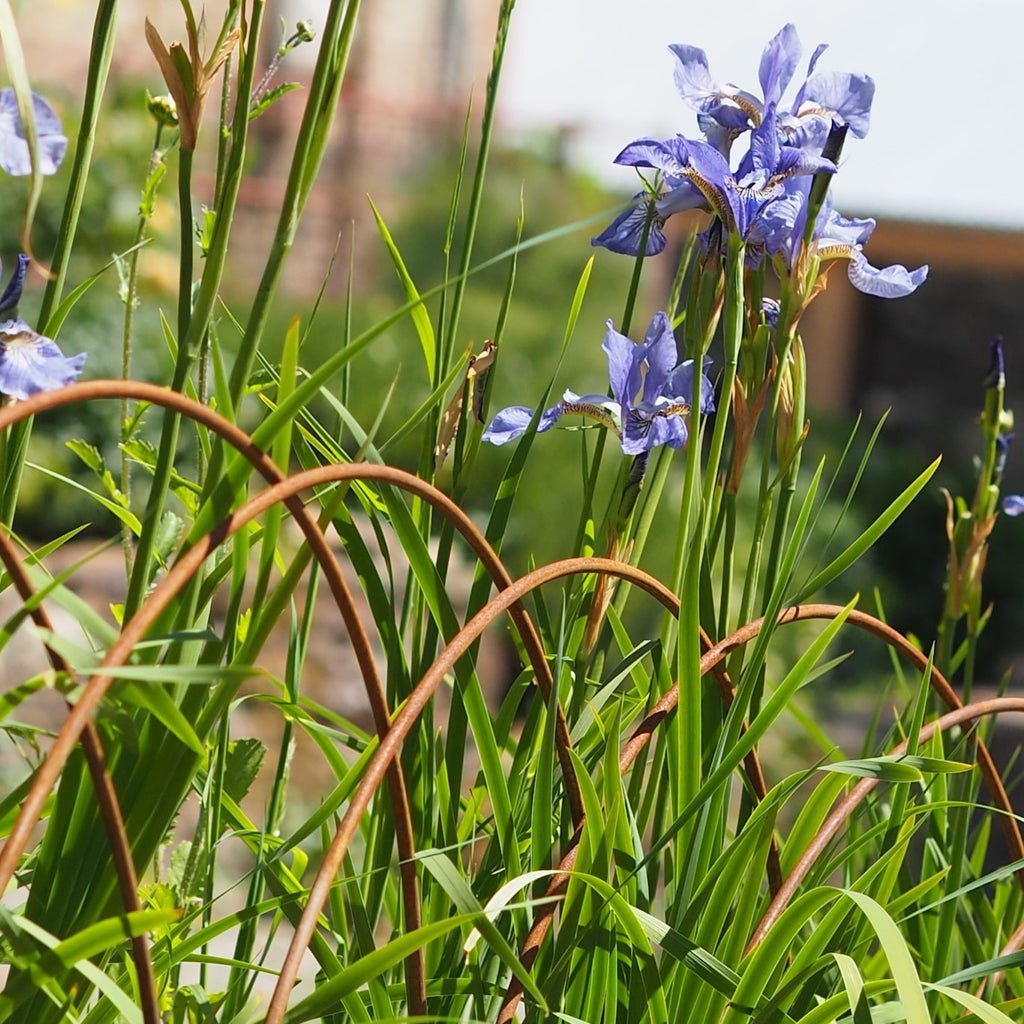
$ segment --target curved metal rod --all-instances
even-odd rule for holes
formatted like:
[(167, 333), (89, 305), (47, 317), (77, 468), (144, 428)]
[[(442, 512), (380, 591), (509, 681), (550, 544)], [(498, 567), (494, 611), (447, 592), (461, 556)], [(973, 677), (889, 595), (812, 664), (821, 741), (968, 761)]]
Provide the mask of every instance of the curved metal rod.
[[(931, 687), (951, 712), (964, 706), (957, 693), (939, 670), (899, 632), (881, 620), (865, 612), (853, 610), (848, 613), (847, 623), (882, 639), (922, 672), (928, 670)], [(1009, 798), (996, 765), (986, 744), (979, 736), (977, 742), (977, 761), (994, 806), (1004, 813), (1000, 815), (1005, 836), (1014, 860), (1024, 860), (1024, 841)], [(828, 604), (810, 604), (791, 607), (782, 612), (779, 619), (779, 624), (812, 619), (833, 618), (844, 610), (841, 606)], [(756, 620), (739, 631), (734, 636), (750, 631), (752, 636), (759, 632), (764, 620)], [(1024, 886), (1024, 868), (1017, 873), (1020, 883)], [(739, 641), (747, 642), (748, 637)]]
[[(138, 898), (138, 879), (116, 791), (106, 765), (105, 753), (97, 730), (90, 720), (82, 734), (81, 743), (110, 847), (123, 907), (127, 914), (142, 910)], [(147, 936), (143, 933), (131, 937), (132, 955), (137, 977), (144, 1024), (161, 1024), (159, 1002)], [(0, 530), (0, 557), (22, 601), (26, 604), (36, 595), (23, 567), (20, 557), (6, 530)], [(76, 675), (64, 658), (47, 644), (44, 648), (51, 667), (77, 683)], [(42, 605), (37, 603), (28, 613), (39, 628), (53, 633), (53, 625)]]
[[(926, 656), (889, 625), (869, 614), (854, 609), (847, 613), (847, 623), (881, 638), (921, 671), (930, 670), (930, 686), (951, 711), (964, 706), (955, 691), (939, 670), (928, 662)], [(1009, 799), (987, 745), (978, 737), (977, 746), (978, 763), (994, 805), (1002, 812), (1004, 832), (1015, 859), (1024, 859), (1024, 842)], [(624, 772), (647, 743), (658, 724), (675, 706), (678, 700), (678, 684), (674, 684), (654, 707), (626, 744), (620, 757), (620, 770)], [(732, 651), (746, 644), (760, 633), (765, 621), (763, 617), (745, 625), (707, 651), (701, 658), (701, 674), (705, 672)], [(845, 610), (842, 606), (821, 603), (794, 606), (780, 611), (776, 625), (815, 619), (833, 619)], [(1024, 884), (1024, 869), (1017, 875)]]
[[(383, 482), (399, 487), (419, 497), (447, 519), (461, 534), (490, 576), (495, 587), (499, 592), (513, 585), (513, 579), (497, 553), (462, 508), (440, 490), (412, 473), (390, 466), (359, 462), (356, 479)], [(509, 607), (509, 614), (524, 644), (545, 703), (549, 703), (555, 684), (543, 645), (530, 616), (520, 601)], [(556, 717), (555, 741), (574, 827), (583, 819), (583, 799), (569, 752), (572, 746), (568, 726), (561, 703), (555, 699)]]
[[(195, 545), (182, 554), (108, 651), (101, 667), (112, 668), (124, 663), (136, 645), (213, 550), (235, 531), (279, 501), (284, 501), (290, 509), (296, 504), (306, 516), (305, 507), (294, 497), (304, 488), (374, 476), (396, 483), (423, 485), (421, 481), (397, 470), (360, 464), (319, 467), (281, 481), (260, 493)], [(11, 872), (46, 799), (85, 725), (112, 682), (112, 676), (96, 674), (91, 680), (60, 731), (29, 792), (8, 841), (0, 855), (0, 880), (6, 872)], [(318, 541), (311, 544), (319, 557), (325, 540), (317, 528)], [(218, 418), (203, 416), (214, 421), (212, 427), (231, 426)], [(503, 607), (521, 601), (514, 595)], [(157, 390), (164, 396), (182, 397), (174, 393)], [(415, 861), (410, 861), (409, 868), (415, 871)], [(385, 763), (385, 773), (391, 771)]]
[[(278, 467), (252, 441), (249, 435), (211, 409), (168, 389), (141, 382), (117, 380), (98, 380), (85, 382), (35, 396), (31, 399), (0, 410), (0, 430), (24, 418), (77, 401), (99, 398), (135, 398), (169, 408), (202, 424), (233, 446), (272, 484), (284, 479)], [(362, 463), (362, 479), (373, 479), (391, 483), (419, 496), (452, 522), (478, 557), (498, 590), (511, 585), (511, 577), (497, 553), (461, 508), (442, 492), (413, 474), (391, 467)], [(509, 611), (527, 649), (545, 701), (549, 701), (554, 682), (541, 641), (525, 608), (517, 604)], [(582, 818), (582, 798), (568, 751), (571, 747), (568, 728), (560, 702), (557, 706), (556, 742), (574, 822)], [(296, 501), (289, 508), (309, 538), (307, 528), (319, 532), (319, 527), (308, 517), (302, 504)], [(371, 654), (367, 668), (376, 679), (376, 671)], [(335, 560), (329, 545), (322, 553)], [(339, 573), (341, 588), (346, 586)]]
[[(208, 408), (176, 392), (141, 382), (115, 380), (87, 382), (36, 396), (26, 402), (0, 409), (0, 430), (17, 421), (78, 400), (131, 397), (169, 408), (200, 423), (240, 451), (271, 485), (283, 479), (279, 469), (240, 429)], [(316, 523), (309, 517), (303, 504), (289, 492), (283, 499), (295, 517), (320, 562), (349, 632), (359, 661), (378, 732), (389, 727), (390, 715), (370, 647), (333, 553)], [(411, 474), (389, 468), (362, 465), (357, 477), (381, 479), (416, 493), (449, 518), (463, 534), (499, 588), (511, 584), (511, 578), (493, 549), (464, 513), (440, 491)], [(388, 775), (395, 778), (392, 799), (395, 805), (396, 830), (403, 884), (403, 903), (408, 927), (420, 926), (420, 906), (410, 812), (399, 761)], [(510, 612), (526, 647), (545, 700), (549, 701), (553, 680), (539, 636), (523, 606), (517, 603)], [(582, 820), (582, 800), (569, 754), (569, 735), (562, 708), (557, 704), (556, 740), (573, 821)], [(421, 951), (414, 952), (409, 968), (410, 1012), (425, 1013), (425, 981)], [(19, 821), (36, 820), (60, 770), (55, 750), (51, 750), (51, 780), (24, 803)], [(27, 841), (29, 826), (19, 831), (17, 824), (0, 856), (0, 880), (13, 869)]]
[[(1016, 859), (1024, 859), (1024, 845), (1009, 799), (987, 747), (979, 738), (977, 748), (978, 762), (993, 802), (1001, 810), (1005, 834)], [(619, 762), (620, 772), (625, 773), (650, 740), (655, 730), (678, 702), (678, 684), (674, 683), (652, 709), (624, 746)], [(892, 646), (922, 671), (930, 667), (927, 658), (893, 627), (866, 613), (853, 610), (846, 615), (848, 623), (879, 637)], [(720, 663), (726, 655), (754, 639), (762, 629), (765, 621), (763, 617), (745, 625), (705, 652), (701, 659), (700, 670), (702, 675)], [(556, 903), (543, 904), (522, 948), (520, 959), (527, 968), (531, 966), (552, 922)], [(846, 610), (840, 605), (813, 604), (783, 609), (777, 620), (778, 625), (809, 619), (831, 619)], [(564, 893), (570, 872), (575, 861), (581, 830), (577, 830), (545, 893), (545, 897), (555, 897)], [(511, 1024), (523, 991), (519, 980), (512, 976), (497, 1020), (498, 1024)], [(941, 698), (956, 712), (963, 706), (955, 692), (939, 670), (931, 665), (930, 682)], [(796, 869), (787, 881), (794, 891), (814, 859), (803, 867), (803, 874), (796, 876)], [(1024, 924), (1013, 937), (1024, 943)], [(772, 892), (774, 903), (786, 882)]]
[[(753, 934), (744, 952), (744, 957), (763, 941), (784, 910), (804, 877), (852, 812), (878, 783), (879, 779), (867, 778), (860, 781), (834, 809), (819, 830), (772, 901)], [(1009, 711), (1024, 712), (1024, 698), (995, 698), (958, 707), (921, 728), (919, 741), (927, 741), (937, 732), (992, 714)], [(903, 741), (890, 751), (888, 756), (898, 756), (906, 752), (908, 741)]]
[(368, 765), (311, 886), (306, 905), (296, 927), (265, 1016), (265, 1024), (280, 1024), (306, 948), (311, 940), (319, 914), (326, 902), (330, 888), (363, 816), (391, 760), (397, 757), (406, 737), (439, 684), (485, 628), (529, 592), (546, 583), (571, 575), (597, 573), (613, 576), (636, 585), (670, 609), (678, 610), (677, 596), (655, 578), (636, 568), (607, 558), (581, 557), (554, 562), (526, 574), (496, 596), (468, 622), (448, 644), (414, 688), (394, 720), (391, 728)]
[[(56, 391), (40, 393), (28, 400), (0, 408), (0, 431), (28, 417), (68, 404), (100, 398), (134, 398), (165, 407), (198, 422), (239, 451), (271, 486), (285, 479), (276, 464), (254, 444), (248, 434), (212, 410), (172, 390), (143, 382), (116, 380), (82, 382)], [(321, 567), (343, 619), (359, 666), (376, 727), (382, 734), (390, 725), (390, 712), (369, 641), (338, 562), (322, 531), (293, 491), (283, 499), (304, 534)], [(40, 769), (9, 838), (0, 855), (0, 892), (10, 879), (46, 799), (96, 704), (87, 700), (85, 712), (73, 711)], [(401, 875), (404, 913), (408, 926), (417, 928), (422, 921), (411, 812), (401, 764), (397, 761), (388, 774), (388, 787), (393, 806)], [(410, 1013), (426, 1013), (426, 982), (422, 951), (416, 950), (407, 961)], [(142, 624), (139, 640), (156, 616), (134, 617)], [(106, 687), (97, 689), (97, 703)], [(126, 660), (134, 641), (124, 650)], [(85, 691), (93, 689), (95, 679)]]
[[(1024, 922), (1022, 922), (1006, 942), (1000, 951), (999, 956), (1004, 957), (1018, 951), (1024, 944)], [(1000, 971), (992, 976), (992, 980), (994, 984), (1003, 977), (1004, 972)], [(984, 991), (985, 983), (983, 981), (977, 994), (979, 995)]]

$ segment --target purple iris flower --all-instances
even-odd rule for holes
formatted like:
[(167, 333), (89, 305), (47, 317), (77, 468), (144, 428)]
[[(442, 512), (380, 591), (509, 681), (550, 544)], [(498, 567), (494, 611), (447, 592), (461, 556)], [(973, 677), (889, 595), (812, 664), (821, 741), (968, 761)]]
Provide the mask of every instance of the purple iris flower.
[(697, 112), (698, 122), (708, 141), (727, 157), (733, 139), (748, 128), (757, 128), (768, 106), (777, 105), (783, 125), (793, 126), (808, 116), (819, 116), (849, 127), (855, 137), (863, 138), (868, 130), (875, 85), (869, 76), (842, 72), (813, 74), (817, 63), (828, 44), (819, 44), (809, 62), (805, 79), (788, 112), (782, 105), (782, 97), (793, 78), (802, 47), (794, 26), (788, 23), (768, 43), (763, 51), (759, 68), (761, 98), (734, 86), (720, 86), (711, 76), (706, 54), (701, 48), (677, 43), (669, 47), (676, 60), (674, 79), (682, 99)]
[(764, 110), (771, 105), (777, 105), (794, 74), (800, 53), (800, 43), (794, 26), (788, 23), (765, 47), (759, 67), (759, 79), (762, 90), (762, 99), (734, 86), (719, 86), (711, 76), (707, 56), (702, 49), (684, 44), (675, 44), (668, 47), (676, 59), (674, 74), (675, 83), (682, 98), (697, 112), (699, 124), (709, 143), (727, 157), (733, 140), (747, 128), (760, 124)]
[[(618, 432), (618, 421), (619, 409), (617, 404), (603, 395), (579, 395), (569, 390), (565, 390), (562, 401), (541, 413), (536, 433), (542, 433), (552, 428), (562, 415), (576, 413), (595, 420)], [(496, 445), (504, 445), (525, 433), (534, 415), (534, 409), (522, 406), (510, 406), (497, 413), (483, 435), (483, 440)]]
[[(791, 177), (836, 172), (835, 164), (821, 155), (832, 125), (846, 126), (854, 136), (863, 137), (868, 130), (875, 83), (866, 75), (846, 73), (815, 73), (815, 68), (827, 45), (818, 45), (809, 61), (805, 77), (788, 109), (781, 100), (794, 77), (802, 48), (793, 24), (786, 24), (765, 46), (758, 69), (761, 97), (731, 85), (722, 86), (712, 77), (704, 50), (681, 43), (669, 47), (675, 59), (674, 80), (682, 99), (695, 110), (704, 140), (696, 143), (681, 136), (663, 141), (644, 137), (628, 145), (614, 162), (658, 171), (654, 184), (634, 197), (634, 203), (591, 242), (622, 254), (639, 255), (645, 225), (649, 224), (644, 256), (655, 255), (665, 247), (664, 223), (671, 214), (694, 208), (710, 209), (719, 215), (729, 231), (738, 231), (748, 244), (747, 264), (756, 264), (761, 257), (761, 221), (770, 203), (782, 195), (777, 185)], [(751, 146), (733, 173), (728, 165), (731, 144), (746, 130), (751, 131)], [(861, 268), (861, 259), (851, 256), (868, 287), (873, 287), (872, 267)]]
[(816, 115), (825, 116), (834, 123), (847, 126), (856, 139), (866, 137), (870, 123), (870, 113), (874, 95), (874, 81), (868, 76), (860, 73), (834, 72), (813, 74), (817, 61), (827, 48), (827, 44), (819, 44), (810, 59), (805, 80), (800, 88), (792, 105), (792, 117), (799, 118)]
[(879, 269), (870, 264), (863, 253), (863, 247), (873, 231), (876, 223), (873, 219), (848, 219), (837, 213), (827, 199), (816, 221), (815, 232), (818, 256), (822, 259), (845, 258), (850, 261), (848, 275), (851, 282), (857, 289), (867, 294), (883, 298), (898, 298), (910, 294), (926, 280), (929, 268), (926, 264), (911, 272), (901, 264)]
[[(636, 455), (663, 444), (676, 449), (683, 447), (689, 438), (685, 418), (689, 412), (694, 388), (694, 360), (688, 360), (678, 366), (676, 341), (667, 314), (660, 312), (655, 314), (642, 343), (638, 345), (615, 330), (609, 319), (603, 347), (608, 361), (610, 388), (619, 406), (622, 432), (622, 447), (625, 454)], [(700, 411), (705, 414), (714, 411), (714, 389), (706, 375), (707, 359), (701, 374)]]
[[(898, 298), (909, 294), (923, 283), (929, 273), (927, 264), (911, 272), (899, 264), (879, 270), (869, 263), (863, 252), (863, 247), (876, 227), (874, 219), (846, 218), (833, 209), (830, 195), (826, 196), (816, 218), (812, 239), (815, 253), (820, 260), (849, 259), (848, 275), (852, 284), (864, 293), (883, 298)], [(801, 254), (805, 234), (810, 187), (809, 179), (787, 182), (785, 196), (777, 200), (766, 214), (758, 240), (769, 256), (782, 255), (789, 271), (793, 271)]]
[[(607, 228), (591, 240), (592, 245), (603, 247), (622, 255), (638, 255), (643, 242), (645, 256), (653, 256), (664, 250), (667, 240), (662, 230), (667, 216), (658, 210), (662, 200), (643, 189), (635, 195), (630, 206), (612, 221)], [(644, 243), (645, 228), (648, 235)]]
[[(23, 125), (14, 90), (8, 87), (0, 90), (0, 166), (10, 175), (27, 175), (31, 173), (31, 162)], [(32, 97), (38, 142), (38, 171), (44, 175), (53, 175), (58, 169), (67, 149), (67, 138), (63, 133), (59, 118), (47, 101), (33, 92)]]
[(631, 206), (621, 214), (599, 235), (592, 239), (592, 244), (620, 254), (637, 256), (646, 225), (648, 231), (644, 256), (659, 254), (667, 244), (662, 228), (670, 215), (692, 209), (709, 208), (705, 197), (697, 186), (690, 180), (679, 155), (674, 149), (681, 137), (666, 141), (650, 138), (634, 140), (613, 161), (623, 165), (658, 169), (658, 190), (644, 190), (635, 195)]
[(29, 258), (20, 254), (17, 268), (0, 298), (0, 317), (6, 317), (0, 324), (0, 393), (16, 399), (24, 400), (39, 392), (54, 390), (73, 382), (81, 372), (86, 358), (85, 352), (66, 358), (54, 341), (38, 334), (22, 319), (12, 316), (19, 302)]
[[(602, 347), (606, 354), (612, 398), (602, 395), (579, 395), (567, 390), (561, 402), (541, 413), (537, 433), (549, 430), (564, 414), (582, 414), (616, 431), (626, 455), (638, 455), (664, 443), (677, 450), (687, 444), (688, 434), (685, 417), (689, 414), (694, 385), (694, 363), (691, 359), (676, 367), (678, 355), (675, 339), (667, 314), (660, 312), (654, 316), (643, 342), (638, 345), (614, 329), (610, 320)], [(525, 433), (535, 412), (521, 405), (499, 411), (483, 435), (483, 439), (499, 446)], [(714, 411), (714, 390), (705, 372), (701, 373), (700, 409), (703, 414)]]
[(55, 342), (37, 333), (19, 318), (0, 323), (0, 392), (14, 398), (24, 400), (39, 392), (54, 390), (72, 383), (81, 373), (86, 357), (85, 353), (66, 358)]
[[(678, 136), (670, 140), (640, 139), (627, 146), (616, 158), (616, 163), (657, 169), (669, 190), (655, 201), (654, 218), (645, 255), (664, 247), (664, 236), (660, 229), (666, 217), (683, 209), (704, 208), (716, 213), (728, 230), (746, 240), (760, 241), (759, 224), (772, 202), (784, 195), (783, 183), (792, 177), (836, 172), (835, 164), (804, 145), (791, 145), (779, 132), (774, 105), (770, 105), (751, 137), (751, 147), (734, 174), (724, 156), (711, 144)], [(593, 243), (624, 253), (637, 254), (648, 209), (639, 206), (616, 219)], [(815, 137), (811, 132), (800, 132), (796, 137), (801, 144)], [(822, 142), (828, 130), (816, 134)]]

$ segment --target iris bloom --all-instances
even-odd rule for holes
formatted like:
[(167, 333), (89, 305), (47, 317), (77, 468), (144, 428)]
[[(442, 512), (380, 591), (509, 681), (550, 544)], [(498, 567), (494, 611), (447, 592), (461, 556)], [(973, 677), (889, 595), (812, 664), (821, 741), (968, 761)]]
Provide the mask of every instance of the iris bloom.
[(27, 399), (38, 392), (54, 390), (72, 383), (81, 372), (86, 358), (85, 352), (66, 358), (54, 341), (39, 334), (21, 319), (13, 316), (20, 298), (29, 258), (21, 254), (16, 270), (0, 298), (0, 316), (5, 318), (0, 324), (0, 393), (16, 399)]
[(863, 138), (868, 130), (875, 85), (869, 75), (842, 73), (813, 73), (828, 44), (818, 44), (809, 62), (805, 79), (788, 111), (782, 106), (782, 98), (794, 75), (801, 51), (801, 45), (794, 26), (788, 23), (769, 42), (763, 51), (759, 68), (762, 98), (733, 86), (720, 86), (712, 79), (706, 54), (702, 49), (683, 44), (669, 46), (677, 62), (674, 71), (675, 84), (683, 100), (697, 112), (699, 125), (709, 142), (727, 157), (733, 140), (746, 129), (758, 127), (768, 106), (777, 105), (782, 123), (790, 125), (809, 116), (821, 116), (849, 127), (854, 137)]
[(800, 51), (800, 44), (793, 24), (787, 24), (765, 47), (759, 67), (759, 79), (762, 89), (762, 99), (733, 85), (721, 86), (712, 79), (706, 54), (701, 48), (683, 44), (675, 44), (668, 47), (677, 60), (674, 74), (675, 84), (682, 98), (697, 112), (699, 126), (710, 144), (727, 157), (732, 141), (746, 129), (761, 124), (763, 111), (770, 105), (777, 105), (794, 74)]
[[(31, 161), (23, 124), (14, 89), (9, 87), (0, 89), (0, 166), (10, 175), (27, 175), (31, 173)], [(32, 97), (38, 144), (38, 171), (44, 175), (53, 175), (58, 169), (67, 149), (67, 140), (62, 130), (58, 116), (43, 98), (33, 92)]]
[[(815, 222), (812, 238), (813, 250), (820, 260), (849, 259), (848, 277), (854, 286), (866, 294), (884, 298), (899, 298), (911, 293), (925, 281), (928, 271), (927, 264), (911, 272), (899, 264), (879, 270), (869, 263), (863, 252), (863, 247), (876, 227), (874, 219), (846, 218), (833, 209), (830, 195), (826, 196)], [(782, 255), (789, 271), (793, 270), (801, 252), (806, 225), (809, 182), (794, 182), (788, 194), (777, 202), (767, 214), (763, 243), (768, 255)]]
[[(660, 312), (654, 316), (643, 342), (638, 345), (614, 329), (610, 320), (602, 347), (607, 357), (611, 396), (590, 394), (582, 396), (567, 390), (561, 402), (541, 413), (537, 433), (548, 431), (565, 414), (579, 414), (595, 420), (615, 431), (626, 455), (638, 455), (664, 443), (675, 449), (684, 447), (689, 437), (685, 420), (690, 411), (694, 385), (694, 363), (689, 360), (677, 366), (677, 347), (667, 314)], [(534, 415), (533, 409), (514, 405), (499, 412), (483, 435), (483, 439), (497, 445), (514, 440), (526, 431)], [(702, 413), (714, 412), (714, 391), (705, 373), (701, 373), (700, 409)]]
[[(779, 104), (794, 75), (800, 54), (800, 42), (792, 25), (785, 26), (765, 47), (759, 69), (761, 98), (732, 86), (722, 87), (712, 79), (704, 50), (680, 44), (670, 47), (676, 59), (675, 80), (682, 98), (697, 111), (706, 140), (638, 138), (616, 157), (616, 163), (657, 171), (654, 185), (634, 198), (634, 204), (592, 242), (623, 254), (638, 255), (644, 230), (648, 230), (644, 255), (655, 255), (665, 247), (664, 223), (671, 214), (696, 207), (712, 211), (728, 234), (737, 235), (746, 243), (746, 265), (756, 268), (765, 257), (779, 258), (791, 274), (802, 257), (812, 176), (837, 172), (836, 165), (822, 154), (832, 128), (842, 125), (857, 138), (867, 134), (875, 85), (868, 76), (846, 73), (814, 74), (825, 45), (817, 47), (809, 62), (806, 77), (788, 111)], [(876, 224), (872, 219), (847, 219), (834, 210), (827, 195), (810, 234), (814, 255), (823, 260), (848, 259), (850, 280), (861, 292), (892, 299), (912, 293), (927, 277), (927, 265), (912, 271), (900, 265), (879, 269), (869, 263), (862, 250)], [(727, 157), (734, 138), (750, 129), (750, 147), (733, 172)]]
[[(666, 241), (660, 229), (667, 216), (685, 209), (704, 208), (716, 213), (728, 232), (738, 234), (746, 241), (758, 241), (760, 222), (773, 201), (784, 195), (783, 183), (794, 177), (836, 172), (835, 163), (819, 155), (829, 127), (821, 118), (787, 136), (780, 133), (773, 104), (751, 136), (751, 147), (734, 174), (723, 154), (710, 143), (687, 139), (681, 135), (663, 142), (652, 138), (637, 139), (616, 156), (615, 163), (658, 170), (666, 191), (655, 203), (645, 256), (661, 251)], [(623, 214), (592, 242), (617, 252), (636, 255), (648, 210), (642, 205)]]

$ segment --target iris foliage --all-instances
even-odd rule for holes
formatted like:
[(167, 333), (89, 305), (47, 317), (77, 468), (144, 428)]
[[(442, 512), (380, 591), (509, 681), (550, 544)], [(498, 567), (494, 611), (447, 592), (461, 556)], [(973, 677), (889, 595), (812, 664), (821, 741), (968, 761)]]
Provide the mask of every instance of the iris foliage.
[[(501, 2), (487, 94), (453, 165), (447, 235), (429, 280), (414, 280), (383, 209), (372, 207), (382, 255), (393, 265), (405, 299), (359, 332), (350, 313), (333, 326), (336, 348), (313, 362), (302, 346), (320, 303), (298, 312), (282, 338), (267, 330), (290, 301), (278, 287), (328, 143), (360, 14), (360, 0), (332, 0), (323, 24), (286, 33), (268, 68), (261, 38), (278, 30), (259, 1), (197, 16), (187, 0), (179, 27), (146, 25), (146, 39), (168, 95), (151, 100), (155, 144), (141, 156), (138, 227), (108, 270), (70, 278), (98, 123), (114, 115), (104, 89), (114, 50), (115, 3), (100, 0), (60, 229), (52, 252), (32, 252), (32, 220), (66, 147), (54, 109), (31, 92), (8, 4), (0, 20), (12, 88), (0, 91), (0, 167), (29, 181), (22, 246), (46, 272), (37, 326), (14, 317), (29, 258), (21, 257), (0, 308), (0, 553), (11, 598), (0, 646), (31, 629), (42, 642), (39, 665), (4, 684), (2, 728), (25, 755), (0, 794), (0, 954), (6, 964), (2, 1022), (491, 1021), (724, 1022), (1019, 1021), (1024, 1013), (1024, 842), (987, 740), (994, 716), (1024, 710), (1020, 697), (975, 698), (974, 659), (987, 616), (982, 587), (990, 533), (1001, 506), (1014, 515), (1023, 502), (998, 494), (1012, 429), (1000, 343), (984, 382), (977, 492), (949, 498), (947, 585), (934, 643), (907, 640), (847, 589), (851, 570), (930, 481), (936, 465), (922, 465), (876, 520), (850, 532), (839, 520), (854, 499), (879, 431), (855, 430), (844, 450), (805, 466), (807, 373), (800, 319), (842, 259), (856, 288), (894, 300), (925, 284), (927, 269), (873, 268), (864, 250), (874, 222), (840, 216), (828, 195), (846, 137), (866, 136), (875, 89), (867, 75), (818, 71), (819, 46), (799, 81), (800, 40), (788, 24), (765, 47), (754, 91), (719, 84), (702, 49), (673, 44), (676, 86), (698, 120), (690, 134), (633, 140), (617, 159), (642, 173), (642, 190), (589, 247), (582, 238), (606, 213), (524, 237), (520, 210), (504, 210), (515, 244), (484, 260), (475, 249), (512, 0)], [(119, 601), (97, 609), (75, 594), (74, 571), (54, 568), (70, 534), (31, 551), (10, 531), (25, 475), (29, 440), (56, 407), (105, 407), (120, 437), (120, 464), (75, 438), (68, 445), (94, 475), (89, 497), (118, 521)], [(225, 286), (253, 126), (289, 89), (274, 78), (295, 46), (317, 46), (276, 227), (260, 276), (243, 300)], [(520, 256), (554, 238), (580, 240), (578, 275), (543, 315), (551, 343), (547, 387), (497, 411), (490, 398), (526, 385), (502, 378), (518, 343), (508, 326)], [(176, 304), (161, 319), (173, 370), (156, 383), (132, 379), (140, 255), (166, 190), (179, 221)], [(800, 701), (866, 644), (892, 652), (891, 679), (874, 679), (881, 709), (855, 758), (844, 756)], [(562, 462), (544, 486), (558, 494), (574, 539), (557, 562), (509, 567), (500, 558), (506, 536), (547, 530), (517, 497), (536, 445), (556, 446)], [(85, 354), (65, 357), (55, 341), (90, 287), (119, 287), (124, 306), (121, 379), (89, 379)], [(415, 410), (392, 426), (385, 392), (371, 417), (358, 417), (361, 365), (397, 324), (412, 326), (414, 373), (398, 377)], [(506, 282), (488, 341), (466, 338), (459, 318), (479, 272), (498, 269)], [(591, 323), (593, 261), (632, 259), (629, 283)], [(592, 354), (592, 377), (551, 405), (568, 346)], [(329, 630), (353, 656), (329, 665), (327, 693), (312, 690), (315, 646)], [(44, 690), (65, 700), (55, 730), (32, 730), (29, 711)], [(274, 725), (261, 739), (245, 736), (253, 706)], [(503, 643), (513, 652), (507, 680), (486, 653)], [(413, 448), (414, 466), (392, 466), (390, 452)], [(697, 230), (677, 229), (688, 210), (702, 213)], [(215, 169), (210, 180), (193, 173), (196, 154)]]

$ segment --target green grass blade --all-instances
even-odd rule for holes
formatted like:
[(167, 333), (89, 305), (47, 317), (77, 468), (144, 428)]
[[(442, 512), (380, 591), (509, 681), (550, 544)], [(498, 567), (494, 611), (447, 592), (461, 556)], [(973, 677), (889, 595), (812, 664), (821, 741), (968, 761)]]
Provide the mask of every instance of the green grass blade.
[(419, 851), (417, 858), (444, 889), (463, 920), (473, 919), (476, 930), (501, 960), (506, 969), (512, 972), (521, 982), (525, 989), (545, 1012), (549, 1009), (542, 993), (532, 976), (521, 963), (517, 953), (503, 936), (477, 899), (466, 881), (451, 860), (438, 850)]
[(288, 1010), (283, 1019), (284, 1024), (300, 1024), (336, 1010), (338, 1002), (406, 958), (412, 952), (473, 920), (473, 914), (459, 914), (446, 919), (432, 923), (398, 937), (342, 969), (328, 980), (320, 984), (313, 993)]
[(380, 234), (391, 258), (406, 296), (407, 303), (412, 303), (409, 313), (418, 337), (425, 361), (428, 380), (434, 381), (438, 374), (436, 346), (436, 341), (432, 324), (422, 299), (393, 238), (375, 204), (370, 198), (369, 203)]
[(827, 566), (805, 583), (794, 598), (792, 603), (800, 603), (835, 579), (861, 557), (888, 529), (929, 481), (941, 462), (941, 457), (936, 460), (909, 485), (875, 520), (861, 535)]

